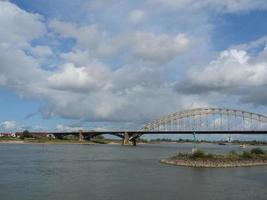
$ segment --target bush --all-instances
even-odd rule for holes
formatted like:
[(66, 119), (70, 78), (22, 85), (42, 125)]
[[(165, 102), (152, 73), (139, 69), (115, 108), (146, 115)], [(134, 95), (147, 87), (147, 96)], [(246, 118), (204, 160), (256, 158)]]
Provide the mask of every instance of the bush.
[(207, 157), (205, 158), (212, 159), (216, 157), (212, 154), (210, 153), (205, 156)]
[(204, 158), (205, 156), (205, 155), (204, 151), (198, 150), (194, 152), (191, 156), (193, 158)]
[(231, 150), (233, 151), (228, 152), (228, 155), (238, 155), (238, 154), (235, 150)]
[(251, 153), (250, 152), (244, 151), (242, 155), (242, 157), (248, 159), (253, 157)]
[(227, 158), (234, 159), (238, 157), (239, 157), (239, 155), (236, 151), (232, 150), (233, 151), (228, 152), (226, 155)]
[(260, 148), (255, 148), (251, 149), (250, 153), (253, 154), (262, 154), (260, 155), (265, 154), (264, 150)]

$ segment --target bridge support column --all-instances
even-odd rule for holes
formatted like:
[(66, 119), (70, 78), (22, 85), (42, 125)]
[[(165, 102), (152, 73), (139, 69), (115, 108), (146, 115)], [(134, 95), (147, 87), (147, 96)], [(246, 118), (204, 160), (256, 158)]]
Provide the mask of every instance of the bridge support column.
[(124, 134), (124, 136), (123, 140), (122, 145), (129, 145), (129, 135), (126, 131)]
[(84, 141), (84, 136), (82, 132), (83, 131), (79, 131), (79, 141)]

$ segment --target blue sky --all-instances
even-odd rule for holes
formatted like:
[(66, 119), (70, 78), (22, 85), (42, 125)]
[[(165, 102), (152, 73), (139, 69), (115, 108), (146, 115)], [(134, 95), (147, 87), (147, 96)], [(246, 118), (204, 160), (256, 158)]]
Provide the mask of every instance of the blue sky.
[(138, 128), (151, 120), (170, 113), (190, 108), (211, 106), (237, 108), (267, 114), (267, 47), (267, 4), (265, 0), (218, 1), (178, 0), (111, 1), (99, 0), (84, 1), (51, 0), (43, 1), (23, 0), (12, 1), (0, 1), (0, 109), (0, 121), (1, 131), (11, 131), (27, 129), (34, 130), (57, 130), (111, 128)]

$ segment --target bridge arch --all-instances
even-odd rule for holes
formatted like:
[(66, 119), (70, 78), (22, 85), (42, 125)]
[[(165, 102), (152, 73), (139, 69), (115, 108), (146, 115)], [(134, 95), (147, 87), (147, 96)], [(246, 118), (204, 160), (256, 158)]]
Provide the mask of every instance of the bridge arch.
[(144, 125), (145, 126), (139, 130), (142, 131), (152, 131), (185, 130), (193, 130), (191, 129), (200, 130), (209, 130), (213, 129), (218, 130), (258, 130), (267, 127), (267, 116), (261, 114), (240, 110), (235, 109), (219, 108), (195, 108), (197, 109), (192, 109), (173, 113), (162, 117)]

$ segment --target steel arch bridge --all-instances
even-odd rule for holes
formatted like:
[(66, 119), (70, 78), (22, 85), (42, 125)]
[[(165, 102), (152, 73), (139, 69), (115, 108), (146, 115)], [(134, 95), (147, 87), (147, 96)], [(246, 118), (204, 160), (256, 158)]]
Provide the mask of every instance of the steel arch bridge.
[(134, 140), (138, 138), (146, 132), (155, 133), (194, 133), (192, 132), (201, 133), (259, 133), (267, 131), (267, 116), (260, 114), (241, 110), (224, 108), (211, 108), (199, 108), (187, 110), (170, 114), (162, 117), (144, 125), (138, 132), (130, 137), (130, 140)]
[(218, 134), (267, 134), (267, 117), (266, 115), (234, 109), (220, 108), (198, 108), (174, 113), (162, 117), (144, 125), (140, 130), (120, 130), (90, 131), (56, 132), (31, 133), (37, 135), (52, 135), (56, 138), (62, 138), (68, 135), (74, 135), (79, 136), (80, 140), (89, 140), (97, 135), (110, 134), (122, 138), (124, 144), (131, 142), (135, 145), (138, 138), (145, 134)]
[(157, 131), (164, 130), (162, 131), (175, 130), (193, 130), (191, 129), (200, 130), (256, 130), (263, 129), (267, 122), (267, 116), (260, 114), (239, 110), (235, 109), (215, 108), (198, 108), (196, 109), (187, 110), (180, 112), (176, 112), (172, 114), (162, 117), (144, 125), (144, 127), (139, 130), (146, 131)]

